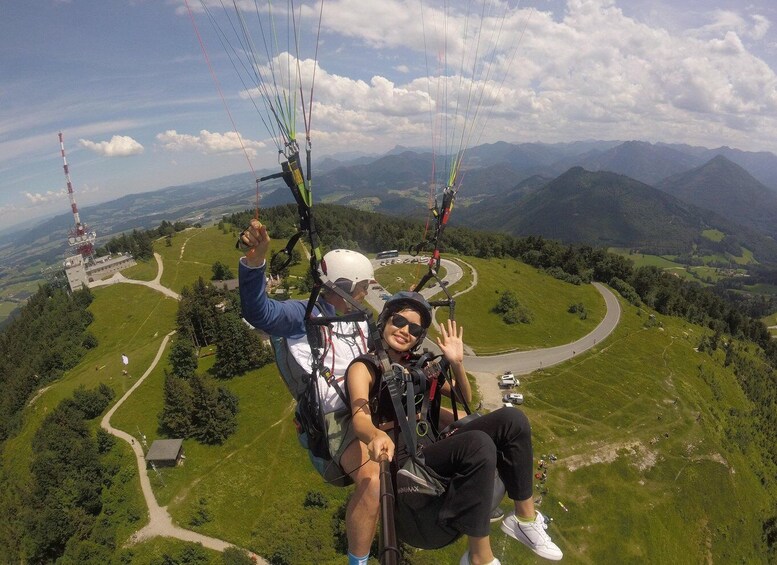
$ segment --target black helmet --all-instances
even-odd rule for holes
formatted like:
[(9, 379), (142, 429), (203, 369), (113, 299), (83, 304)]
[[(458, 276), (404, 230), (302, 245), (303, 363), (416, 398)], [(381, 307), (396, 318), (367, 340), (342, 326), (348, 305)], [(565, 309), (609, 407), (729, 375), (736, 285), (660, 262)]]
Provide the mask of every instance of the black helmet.
[[(432, 308), (428, 301), (419, 293), (410, 291), (400, 291), (389, 298), (386, 302), (383, 309), (378, 318), (378, 326), (382, 332), (389, 317), (398, 312), (405, 309), (411, 309), (419, 313), (421, 317), (421, 324), (425, 331), (431, 325), (432, 319)], [(417, 340), (414, 349), (422, 343), (426, 335), (426, 331)]]

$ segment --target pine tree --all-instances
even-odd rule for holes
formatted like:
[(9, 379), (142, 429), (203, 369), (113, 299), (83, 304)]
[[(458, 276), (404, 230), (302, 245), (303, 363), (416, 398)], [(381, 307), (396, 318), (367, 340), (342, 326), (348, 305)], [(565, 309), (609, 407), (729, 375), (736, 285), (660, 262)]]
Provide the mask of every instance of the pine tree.
[(237, 426), (235, 415), (237, 411), (237, 397), (224, 388), (214, 386), (206, 379), (197, 375), (191, 379), (194, 402), (194, 437), (204, 444), (221, 444), (234, 432)]
[(211, 280), (226, 280), (235, 278), (232, 272), (227, 265), (224, 264), (217, 260), (212, 266), (212, 274)]
[(225, 379), (241, 375), (253, 369), (258, 368), (272, 362), (274, 358), (270, 348), (262, 344), (257, 334), (248, 327), (235, 312), (227, 312), (221, 317), (217, 342), (216, 362), (213, 369), (216, 376)]
[[(187, 381), (172, 375), (167, 375), (164, 384), (164, 402), (163, 409), (158, 418), (160, 427), (168, 436), (184, 438), (190, 437), (194, 432), (193, 416), (195, 409), (194, 396), (192, 387)], [(192, 376), (193, 381), (197, 376)]]
[(250, 331), (236, 314), (228, 312), (220, 320), (220, 328), (217, 343), (216, 361), (213, 370), (218, 378), (229, 378), (240, 375), (251, 369), (251, 358), (250, 347), (246, 340)]
[(179, 333), (179, 336), (172, 345), (168, 358), (171, 365), (172, 374), (177, 377), (183, 379), (188, 379), (196, 372), (198, 365), (197, 355), (192, 341), (186, 336), (181, 336)]

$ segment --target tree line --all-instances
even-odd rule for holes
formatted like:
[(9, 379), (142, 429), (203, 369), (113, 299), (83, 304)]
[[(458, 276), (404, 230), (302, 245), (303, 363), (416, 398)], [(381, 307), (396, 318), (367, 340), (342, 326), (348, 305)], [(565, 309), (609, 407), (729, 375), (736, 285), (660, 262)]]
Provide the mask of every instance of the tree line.
[(41, 387), (59, 378), (64, 372), (78, 364), (85, 352), (97, 345), (97, 338), (87, 330), (94, 317), (87, 309), (93, 298), (89, 290), (85, 289), (70, 293), (65, 289), (43, 284), (21, 309), (18, 316), (6, 326), (0, 336), (0, 438), (0, 442), (4, 441), (18, 429), (22, 410), (34, 392)]
[(7, 496), (3, 501), (5, 526), (2, 543), (8, 562), (53, 563), (73, 563), (96, 562), (101, 558), (108, 560), (116, 548), (114, 526), (97, 521), (105, 507), (104, 493), (120, 470), (119, 464), (109, 454), (116, 440), (101, 428), (95, 433), (89, 422), (99, 416), (114, 399), (114, 391), (102, 383), (93, 389), (78, 388), (72, 396), (60, 402), (43, 420), (31, 441), (30, 483), (24, 486), (9, 482), (5, 485)]
[(134, 258), (142, 260), (150, 260), (153, 256), (153, 241), (161, 237), (170, 237), (177, 232), (180, 232), (192, 225), (187, 222), (170, 222), (164, 219), (156, 229), (140, 230), (135, 229), (128, 233), (123, 233), (110, 239), (106, 244), (96, 250), (96, 256), (120, 253), (130, 253)]
[[(635, 267), (628, 258), (586, 244), (565, 244), (539, 236), (517, 237), (502, 233), (488, 232), (450, 226), (445, 230), (440, 251), (484, 258), (515, 258), (544, 271), (559, 279), (576, 284), (594, 281), (611, 284), (629, 300), (636, 299), (663, 314), (682, 317), (691, 322), (753, 341), (765, 350), (777, 368), (777, 344), (773, 343), (763, 323), (741, 311), (743, 300), (722, 287), (707, 288), (671, 275), (656, 267)], [(373, 253), (386, 249), (406, 250), (422, 241), (425, 228), (423, 223), (403, 218), (392, 217), (341, 206), (321, 204), (316, 206), (316, 221), (323, 246), (327, 248), (345, 247)], [(293, 204), (263, 210), (261, 219), (269, 228), (271, 237), (282, 240), (296, 233), (297, 212)], [(248, 225), (254, 211), (247, 210), (223, 218), (237, 227)], [(421, 251), (429, 253), (432, 247), (428, 243)]]

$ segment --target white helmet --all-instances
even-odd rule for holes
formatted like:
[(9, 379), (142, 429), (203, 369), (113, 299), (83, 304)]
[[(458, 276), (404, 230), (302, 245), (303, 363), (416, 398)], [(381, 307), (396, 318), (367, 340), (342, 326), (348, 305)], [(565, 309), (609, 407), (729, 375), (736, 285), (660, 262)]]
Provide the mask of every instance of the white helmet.
[(319, 266), (319, 271), (322, 281), (336, 284), (347, 292), (352, 293), (358, 283), (365, 280), (371, 283), (374, 279), (374, 272), (371, 261), (363, 255), (355, 251), (344, 249), (336, 249), (325, 254)]

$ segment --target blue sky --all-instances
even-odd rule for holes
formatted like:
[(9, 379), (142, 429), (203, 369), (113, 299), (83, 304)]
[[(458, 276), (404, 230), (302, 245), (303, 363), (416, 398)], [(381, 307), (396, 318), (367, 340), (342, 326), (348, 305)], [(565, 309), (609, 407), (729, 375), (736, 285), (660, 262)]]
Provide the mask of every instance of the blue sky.
[[(442, 32), (438, 0), (325, 0), (313, 108), (313, 149), (316, 156), (354, 152), (381, 153), (396, 145), (431, 146), (436, 115), (455, 123), (441, 108), (455, 105), (441, 100), (439, 72), (456, 75), (459, 65), (475, 53), (492, 73), (475, 77), (487, 85), (469, 144), (498, 141), (570, 141), (582, 139), (639, 139), (777, 152), (777, 8), (773, 1), (693, 0), (527, 0), (494, 7), (496, 0), (484, 0), (501, 16), (483, 18), (480, 44), (462, 39), (465, 21), (471, 33), (483, 0), (450, 2), (447, 35)], [(57, 133), (62, 130), (79, 208), (125, 195), (237, 173), (274, 165), (278, 156), (257, 111), (249, 102), (225, 51), (216, 37), (199, 0), (189, 0), (207, 52), (249, 159), (245, 156), (207, 66), (183, 0), (11, 0), (0, 5), (0, 228), (69, 210)], [(300, 57), (304, 76), (312, 75), (317, 1), (298, 2), (302, 14)], [(204, 0), (217, 13), (218, 0)], [(447, 65), (438, 55), (447, 53)]]

